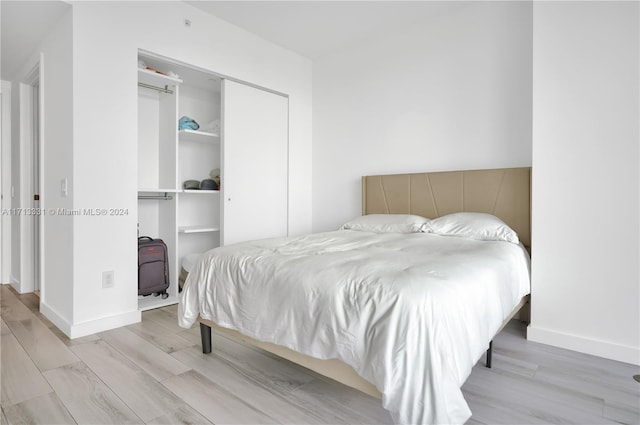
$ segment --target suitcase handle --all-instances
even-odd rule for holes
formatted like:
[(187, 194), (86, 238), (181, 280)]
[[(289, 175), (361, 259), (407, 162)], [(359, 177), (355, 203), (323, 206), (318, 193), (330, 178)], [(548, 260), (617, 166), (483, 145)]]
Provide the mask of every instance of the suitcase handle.
[(152, 238), (148, 236), (140, 236), (142, 237), (138, 237), (138, 239), (139, 241), (145, 239), (147, 239), (153, 241), (153, 238)]

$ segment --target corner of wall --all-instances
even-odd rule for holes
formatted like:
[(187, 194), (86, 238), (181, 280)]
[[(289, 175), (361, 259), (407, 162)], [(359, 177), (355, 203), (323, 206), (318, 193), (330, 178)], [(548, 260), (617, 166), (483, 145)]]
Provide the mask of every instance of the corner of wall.
[(113, 315), (80, 323), (74, 323), (65, 317), (46, 303), (43, 299), (40, 304), (40, 312), (65, 334), (71, 339), (82, 337), (124, 326), (130, 325), (141, 321), (141, 312), (137, 309), (132, 311)]
[(66, 335), (69, 336), (71, 335), (71, 331), (72, 325), (70, 321), (58, 312), (53, 308), (47, 304), (45, 300), (41, 299), (40, 306), (40, 312)]

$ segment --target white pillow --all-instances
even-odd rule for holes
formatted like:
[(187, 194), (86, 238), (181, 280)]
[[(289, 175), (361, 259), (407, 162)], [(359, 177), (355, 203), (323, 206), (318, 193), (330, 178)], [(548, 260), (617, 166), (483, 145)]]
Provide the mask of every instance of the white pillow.
[(470, 212), (461, 212), (446, 215), (429, 221), (424, 225), (422, 231), (434, 233), (440, 235), (464, 237), (472, 239), (490, 241), (504, 241), (519, 244), (519, 239), (517, 233), (513, 230), (500, 219), (490, 214)]
[(422, 227), (430, 220), (421, 216), (406, 214), (370, 214), (355, 218), (342, 225), (339, 229), (344, 229), (371, 232), (380, 233), (416, 233), (421, 232)]

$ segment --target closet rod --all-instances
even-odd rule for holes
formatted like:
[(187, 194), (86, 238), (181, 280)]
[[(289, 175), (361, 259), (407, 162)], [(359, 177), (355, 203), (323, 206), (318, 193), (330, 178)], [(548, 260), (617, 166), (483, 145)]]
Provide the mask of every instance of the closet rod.
[(168, 86), (165, 86), (164, 88), (151, 85), (144, 83), (140, 83), (139, 81), (138, 86), (150, 89), (169, 94), (173, 94), (173, 91), (169, 89), (168, 90)]
[(163, 195), (138, 195), (138, 199), (141, 200), (172, 200), (174, 196), (169, 195), (166, 193)]

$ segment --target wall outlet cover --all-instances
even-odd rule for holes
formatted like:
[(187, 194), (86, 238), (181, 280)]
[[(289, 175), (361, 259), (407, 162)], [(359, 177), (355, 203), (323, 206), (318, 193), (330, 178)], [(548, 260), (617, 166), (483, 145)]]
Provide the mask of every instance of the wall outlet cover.
[(102, 274), (102, 287), (105, 288), (110, 288), (114, 287), (114, 271), (110, 270), (112, 271), (104, 271)]

